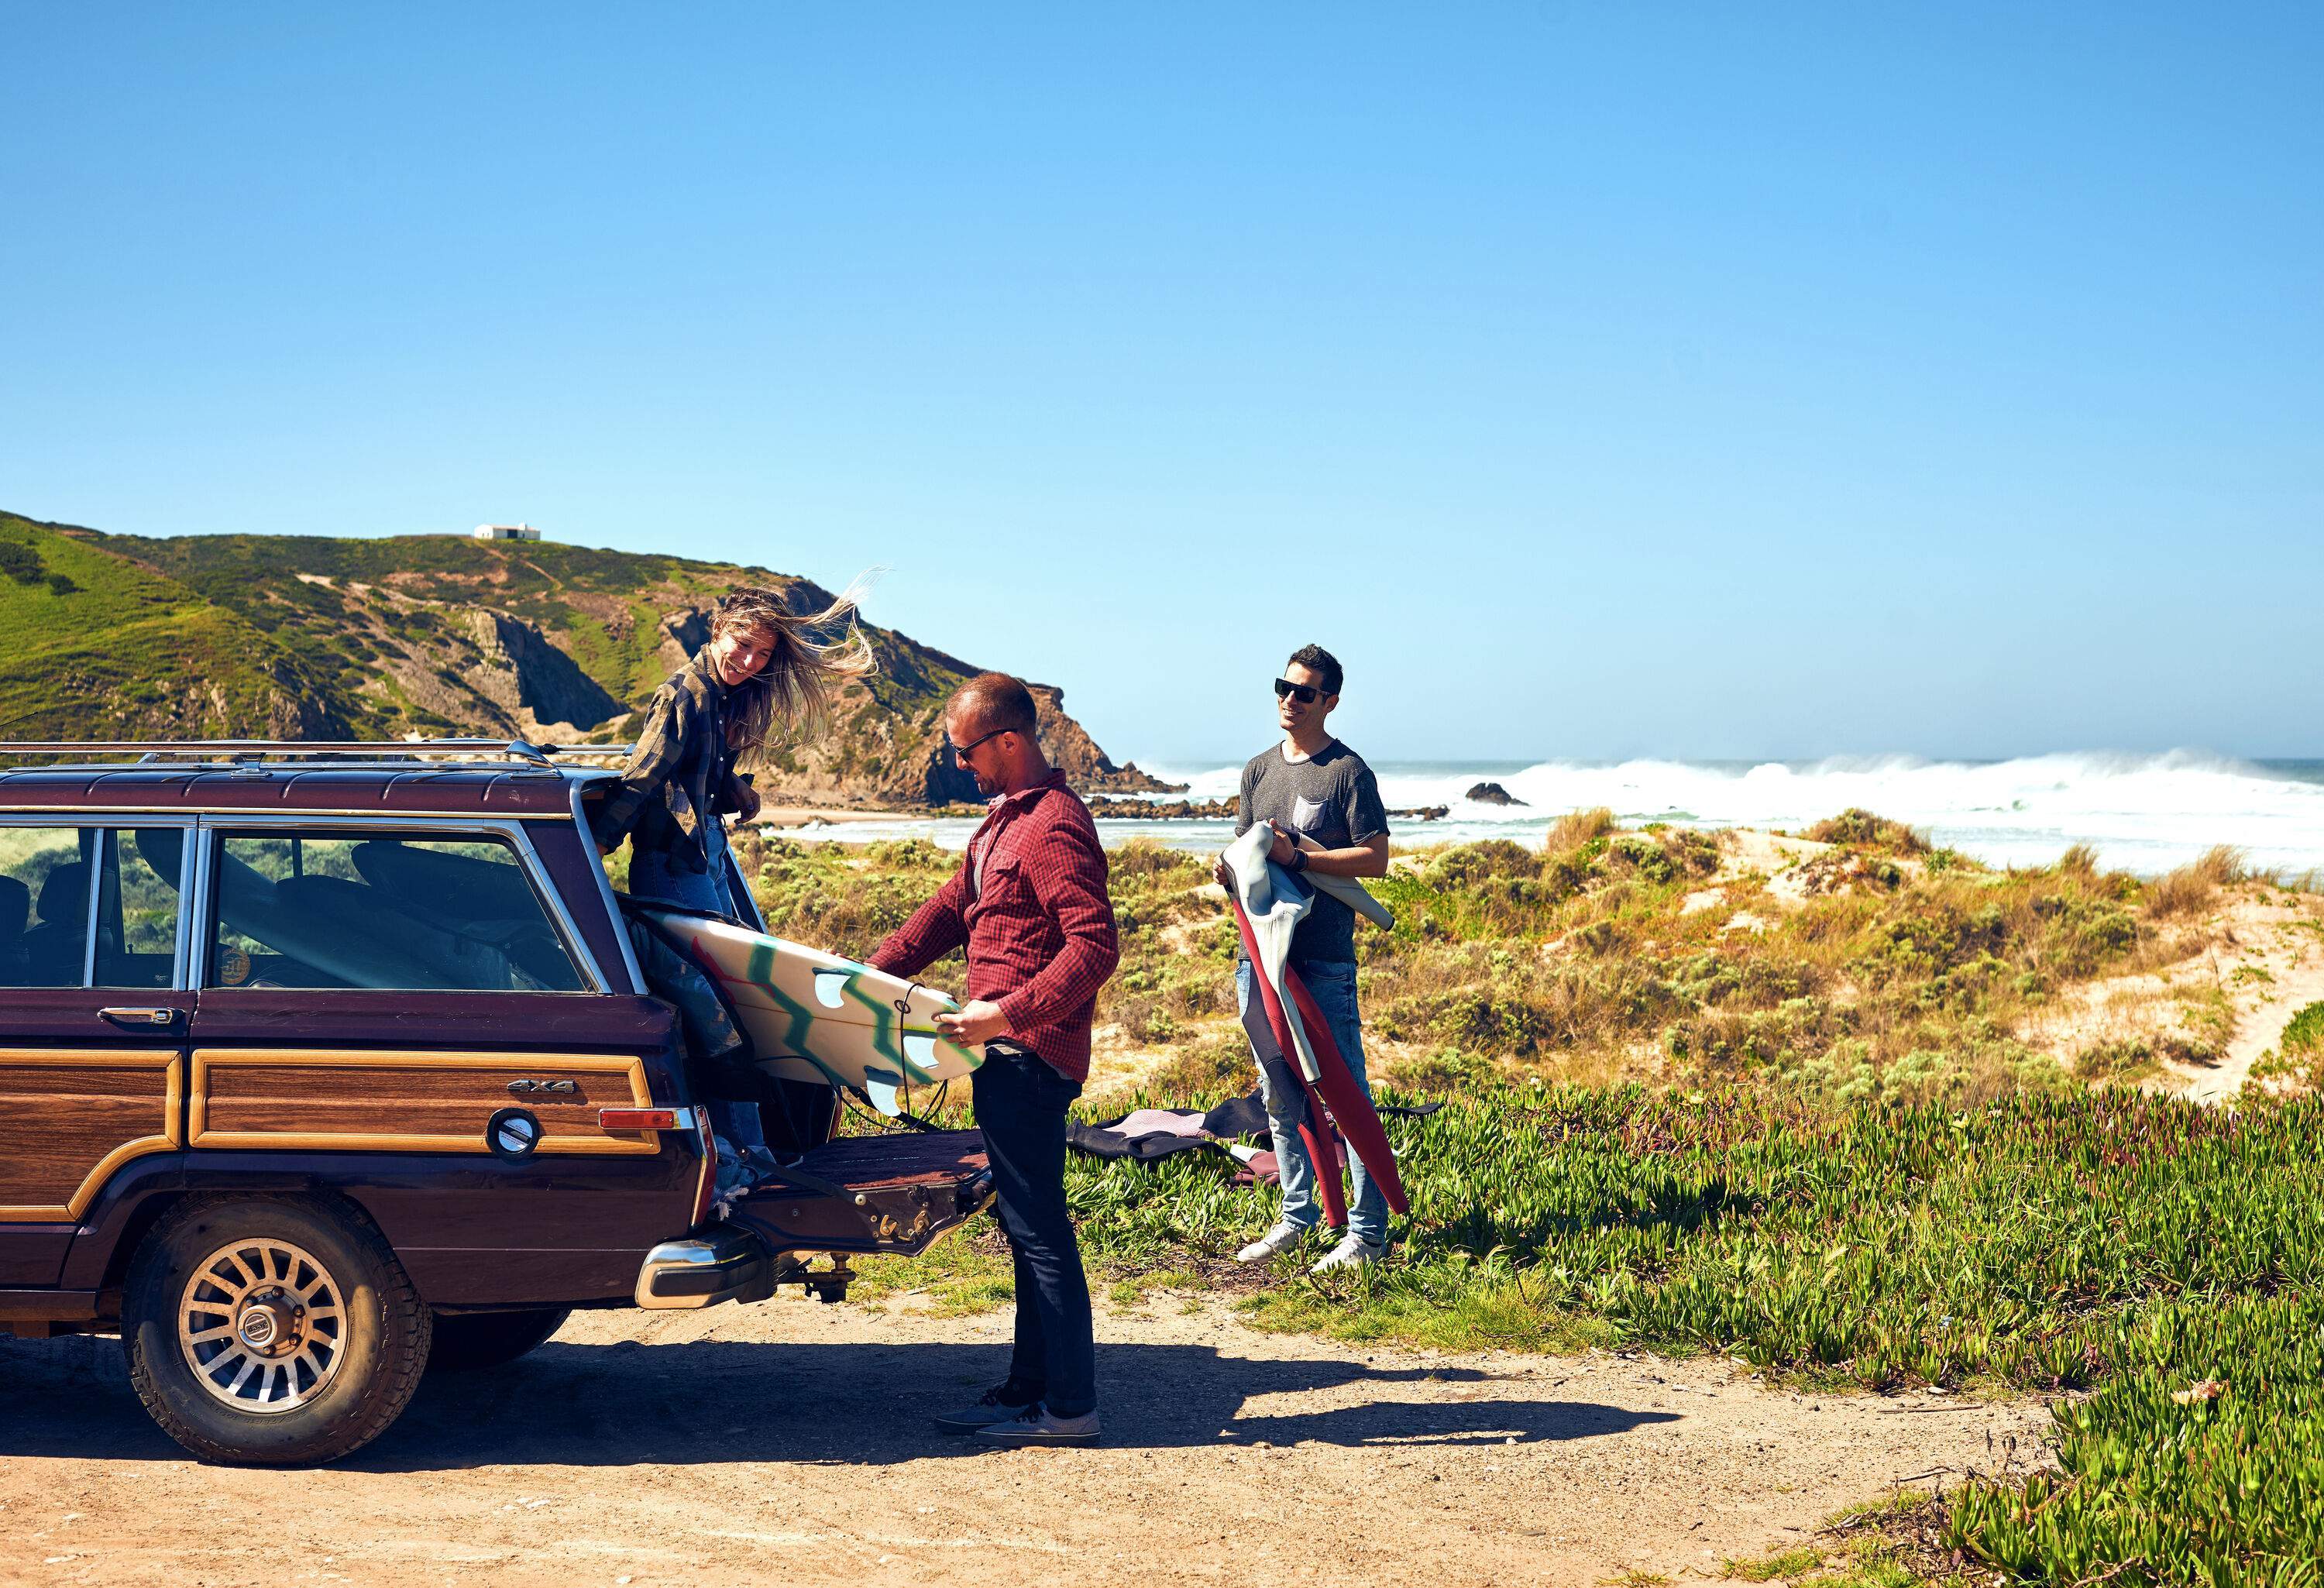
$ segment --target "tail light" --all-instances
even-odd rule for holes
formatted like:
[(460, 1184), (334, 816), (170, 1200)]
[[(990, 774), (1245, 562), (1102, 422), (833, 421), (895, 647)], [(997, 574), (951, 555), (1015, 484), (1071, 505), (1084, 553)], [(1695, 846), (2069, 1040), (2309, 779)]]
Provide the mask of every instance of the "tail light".
[(690, 1227), (697, 1228), (707, 1221), (715, 1190), (717, 1159), (717, 1144), (710, 1122), (708, 1107), (697, 1104), (691, 1111), (701, 1149), (702, 1160), (698, 1186)]
[(678, 1124), (678, 1111), (671, 1108), (607, 1108), (599, 1110), (598, 1122), (601, 1129), (610, 1131), (654, 1131), (677, 1129)]

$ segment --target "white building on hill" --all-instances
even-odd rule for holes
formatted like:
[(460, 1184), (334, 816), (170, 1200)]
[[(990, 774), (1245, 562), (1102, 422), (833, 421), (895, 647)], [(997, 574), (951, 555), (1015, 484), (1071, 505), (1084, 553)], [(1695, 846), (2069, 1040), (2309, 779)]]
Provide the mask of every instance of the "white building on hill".
[(527, 524), (521, 523), (515, 525), (481, 524), (472, 531), (473, 538), (490, 540), (540, 540), (541, 532)]

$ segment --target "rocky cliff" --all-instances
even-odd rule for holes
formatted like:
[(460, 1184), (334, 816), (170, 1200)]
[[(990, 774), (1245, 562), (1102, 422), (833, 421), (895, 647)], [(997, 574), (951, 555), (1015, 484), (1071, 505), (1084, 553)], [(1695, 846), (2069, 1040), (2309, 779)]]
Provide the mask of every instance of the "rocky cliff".
[[(0, 736), (78, 738), (145, 736), (393, 737), (475, 734), (615, 740), (632, 729), (656, 686), (708, 638), (708, 614), (722, 591), (742, 581), (782, 589), (798, 611), (819, 609), (831, 596), (810, 582), (762, 568), (537, 542), (483, 542), (452, 535), (354, 540), (317, 537), (128, 537), (0, 514)], [(913, 805), (973, 797), (973, 780), (954, 762), (942, 734), (941, 704), (954, 685), (981, 668), (889, 629), (866, 626), (881, 670), (838, 700), (833, 732), (820, 742), (777, 747), (760, 781), (772, 794), (817, 801)], [(1167, 788), (1133, 766), (1116, 766), (1064, 710), (1059, 688), (1038, 684), (1044, 743), (1077, 788), (1120, 794)]]

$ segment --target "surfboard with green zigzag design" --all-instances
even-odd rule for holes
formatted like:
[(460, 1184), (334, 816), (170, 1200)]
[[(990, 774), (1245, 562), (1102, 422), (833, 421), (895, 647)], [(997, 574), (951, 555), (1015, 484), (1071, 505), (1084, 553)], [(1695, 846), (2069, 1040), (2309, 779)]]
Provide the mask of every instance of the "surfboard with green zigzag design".
[(650, 910), (652, 919), (721, 982), (765, 1066), (785, 1078), (861, 1088), (885, 1112), (895, 1113), (903, 1092), (967, 1076), (982, 1063), (982, 1046), (956, 1044), (936, 1031), (934, 1015), (958, 1007), (949, 995), (836, 955), (697, 915)]

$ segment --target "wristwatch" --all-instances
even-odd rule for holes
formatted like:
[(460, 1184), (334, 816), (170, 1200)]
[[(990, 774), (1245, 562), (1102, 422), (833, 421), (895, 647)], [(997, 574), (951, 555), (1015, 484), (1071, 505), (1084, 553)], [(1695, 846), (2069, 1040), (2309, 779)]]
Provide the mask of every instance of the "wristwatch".
[(1304, 872), (1307, 868), (1308, 862), (1306, 853), (1295, 845), (1292, 850), (1288, 869), (1294, 873)]

